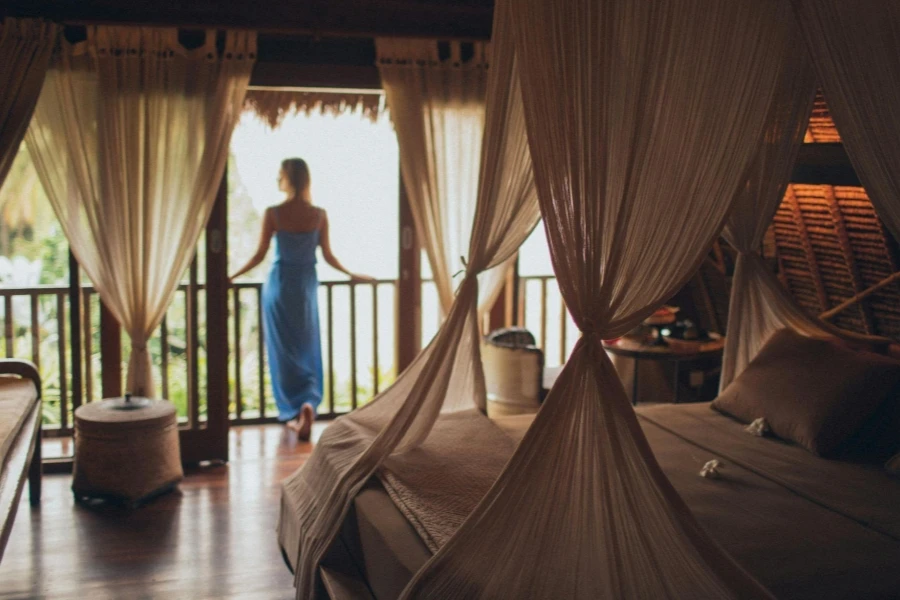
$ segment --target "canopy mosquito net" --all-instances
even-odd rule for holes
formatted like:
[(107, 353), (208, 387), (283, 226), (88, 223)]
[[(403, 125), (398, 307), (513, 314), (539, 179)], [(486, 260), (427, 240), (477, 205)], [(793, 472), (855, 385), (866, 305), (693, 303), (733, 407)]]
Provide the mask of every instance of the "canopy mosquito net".
[[(432, 43), (378, 43), (383, 78), (400, 145), (403, 176), (437, 280), (452, 281), (450, 233), (470, 222), (464, 276), (454, 292), (450, 283), (440, 284), (447, 317), (435, 338), (393, 386), (368, 405), (330, 424), (306, 465), (284, 483), (279, 539), (296, 566), (297, 598), (313, 597), (316, 569), (360, 488), (386, 460), (402, 470), (407, 456), (452, 416), (459, 427), (479, 427), (485, 395), (479, 352), (479, 312), (497, 288), (490, 271), (507, 262), (541, 216), (562, 295), (582, 335), (531, 426), (500, 475), (464, 521), (406, 587), (403, 598), (766, 598), (770, 594), (717, 546), (700, 527), (657, 464), (601, 341), (627, 333), (685, 283), (721, 230), (740, 252), (730, 326), (748, 341), (728, 342), (725, 379), (740, 371), (772, 329), (787, 325), (811, 335), (830, 332), (794, 307), (754, 253), (787, 181), (815, 92), (815, 76), (791, 3), (779, 0), (679, 0), (674, 2), (497, 0), (491, 48), (482, 50), (490, 68), (464, 69), (455, 49), (443, 58)], [(483, 136), (474, 136), (459, 115), (477, 114), (479, 81), (485, 84)], [(472, 206), (472, 218), (450, 214), (461, 206)], [(456, 155), (453, 144), (469, 144), (467, 158)]]

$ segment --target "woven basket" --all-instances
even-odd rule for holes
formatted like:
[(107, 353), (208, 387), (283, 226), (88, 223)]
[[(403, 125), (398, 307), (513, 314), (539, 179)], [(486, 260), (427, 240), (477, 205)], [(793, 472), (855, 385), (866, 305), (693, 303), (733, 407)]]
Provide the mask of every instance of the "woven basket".
[(77, 498), (98, 498), (119, 500), (132, 504), (138, 504), (174, 488), (183, 477), (176, 412), (172, 404), (163, 400), (150, 400), (144, 407), (132, 410), (118, 410), (114, 408), (121, 399), (112, 399), (80, 406), (75, 412), (75, 453), (72, 490)]

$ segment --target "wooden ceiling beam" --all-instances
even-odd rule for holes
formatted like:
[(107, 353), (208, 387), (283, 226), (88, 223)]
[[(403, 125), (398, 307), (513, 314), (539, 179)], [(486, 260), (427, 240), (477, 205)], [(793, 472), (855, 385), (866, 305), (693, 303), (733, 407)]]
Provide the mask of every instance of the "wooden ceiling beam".
[(789, 185), (787, 189), (784, 201), (790, 208), (791, 213), (805, 256), (809, 274), (811, 276), (819, 306), (819, 313), (828, 310), (829, 302), (826, 289), (818, 263), (818, 259), (812, 244), (804, 215), (794, 191), (793, 187)]
[(292, 63), (279, 63), (257, 62), (251, 76), (250, 85), (254, 86), (279, 88), (286, 87), (376, 89), (382, 88), (377, 66), (333, 65), (308, 65)]
[[(849, 235), (846, 221), (833, 187), (825, 187), (825, 197), (835, 228), (836, 235), (847, 270), (855, 297), (859, 296), (865, 286), (854, 252), (853, 245)], [(867, 302), (860, 301), (858, 306), (866, 334), (874, 334), (876, 329), (873, 313)]]
[(260, 34), (258, 45), (258, 58), (251, 77), (251, 85), (281, 87), (370, 88), (381, 88), (381, 83), (376, 64), (375, 46), (372, 39), (340, 38), (328, 38), (314, 39), (309, 37), (289, 36), (273, 34)]
[(318, 36), (372, 36), (425, 37), (471, 40), (490, 39), (493, 11), (493, 0), (163, 0), (5, 0), (0, 9), (3, 16), (44, 18), (70, 25), (91, 24), (137, 24), (191, 28), (240, 28), (272, 33), (303, 34)]

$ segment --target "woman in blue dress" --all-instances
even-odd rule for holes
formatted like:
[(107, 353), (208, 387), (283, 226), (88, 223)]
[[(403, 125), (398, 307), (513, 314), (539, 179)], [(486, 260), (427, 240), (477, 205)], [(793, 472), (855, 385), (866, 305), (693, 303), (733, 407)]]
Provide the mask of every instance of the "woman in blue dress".
[(321, 247), (324, 260), (337, 270), (350, 276), (352, 281), (373, 281), (369, 277), (353, 274), (344, 267), (333, 254), (330, 247), (328, 218), (324, 210), (313, 205), (310, 194), (310, 175), (307, 163), (298, 157), (282, 161), (278, 182), (280, 191), (287, 193), (287, 198), (282, 204), (266, 209), (257, 251), (244, 266), (231, 276), (232, 280), (257, 266), (266, 257), (272, 237), (276, 240), (276, 254), (268, 277), (262, 288), (262, 307), (264, 319), (264, 333), (273, 391), (280, 418), (301, 439), (308, 441), (315, 415), (323, 394), (323, 374), (318, 307), (318, 281), (315, 264), (317, 247)]

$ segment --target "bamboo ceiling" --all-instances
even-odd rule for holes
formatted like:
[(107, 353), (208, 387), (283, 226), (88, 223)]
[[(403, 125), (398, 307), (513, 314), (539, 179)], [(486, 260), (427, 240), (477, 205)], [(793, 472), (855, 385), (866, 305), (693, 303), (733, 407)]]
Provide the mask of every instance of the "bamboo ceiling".
[[(789, 188), (772, 224), (775, 241), (779, 275), (796, 300), (811, 314), (818, 315), (878, 283), (897, 271), (900, 263), (896, 242), (883, 226), (863, 188), (836, 186), (814, 186), (793, 184)], [(834, 324), (845, 329), (900, 339), (900, 286), (895, 283), (841, 312), (831, 319)]]
[(840, 143), (841, 139), (836, 128), (827, 105), (822, 91), (818, 90), (814, 101), (814, 105), (805, 137), (804, 141), (807, 143)]
[[(768, 231), (763, 250), (780, 279), (798, 303), (811, 315), (820, 316), (882, 282), (900, 270), (900, 253), (897, 242), (884, 227), (864, 189), (858, 186), (810, 185), (798, 182), (790, 185)], [(711, 330), (725, 331), (734, 255), (723, 241), (716, 247), (691, 283), (690, 290), (702, 324)], [(900, 339), (900, 282), (895, 281), (829, 317), (831, 323), (848, 330)], [(823, 95), (819, 90), (805, 139), (806, 143), (840, 143), (841, 139), (832, 119)]]
[[(796, 184), (790, 185), (770, 227), (764, 247), (764, 255), (769, 259), (779, 278), (800, 306), (810, 315), (819, 316), (900, 271), (900, 254), (897, 242), (883, 226), (863, 187)], [(703, 327), (725, 332), (730, 290), (730, 275), (733, 270), (733, 252), (721, 241), (722, 252), (712, 253), (691, 283), (691, 293)], [(846, 330), (900, 339), (900, 283), (896, 281), (832, 316), (829, 321)]]

